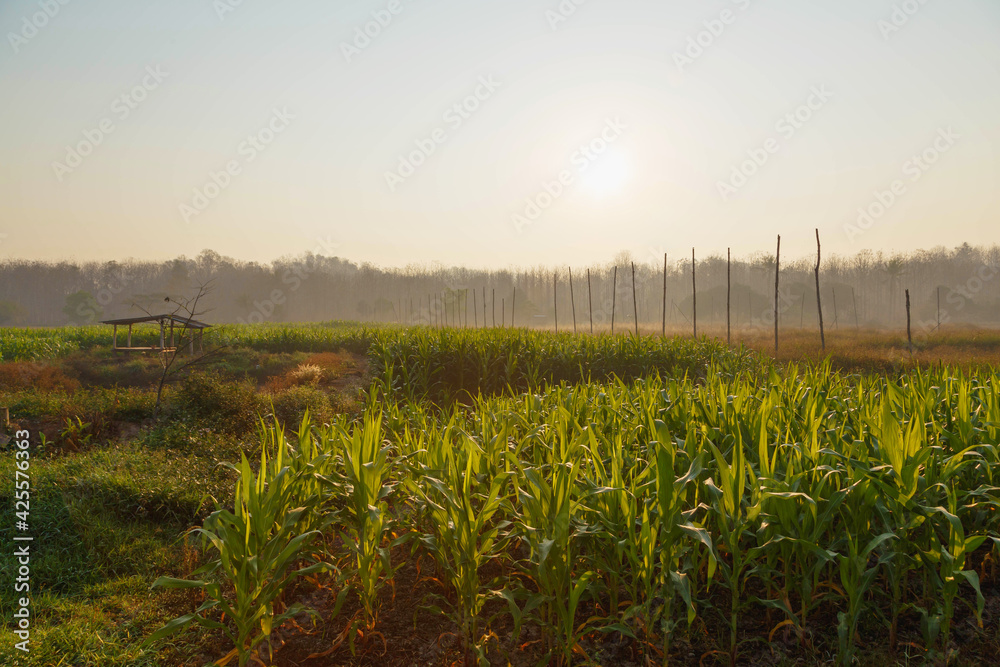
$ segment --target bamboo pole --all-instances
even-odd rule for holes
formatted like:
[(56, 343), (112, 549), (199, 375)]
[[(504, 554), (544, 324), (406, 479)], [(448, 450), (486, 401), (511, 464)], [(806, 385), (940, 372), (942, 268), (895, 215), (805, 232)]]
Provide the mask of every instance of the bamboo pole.
[(555, 332), (558, 334), (558, 314), (557, 291), (557, 273), (554, 273), (553, 282), (554, 315)]
[(727, 248), (727, 329), (727, 345), (731, 345), (731, 297), (732, 293), (731, 278), (731, 248)]
[(631, 265), (632, 269), (632, 287), (633, 295), (634, 317), (635, 334), (637, 338), (639, 334), (638, 326), (637, 305), (637, 299), (635, 277), (635, 265), (633, 261)]
[(860, 330), (859, 322), (859, 318), (857, 305), (856, 294), (855, 288), (852, 285), (852, 295), (853, 307), (856, 324), (856, 330)]
[(664, 253), (663, 284), (662, 313), (661, 336), (665, 337), (666, 314), (667, 304), (667, 253)]
[(776, 257), (775, 289), (774, 310), (774, 325), (775, 351), (777, 354), (779, 341), (779, 314), (778, 310), (779, 300), (780, 257), (780, 242), (781, 238), (778, 234)]
[(573, 282), (572, 277), (572, 270), (570, 266), (569, 271), (569, 284), (571, 296), (571, 303), (573, 322), (573, 330), (575, 335), (577, 332), (577, 324), (575, 308), (575, 298)]
[(835, 329), (839, 331), (839, 315), (836, 296), (836, 291), (835, 286), (832, 289), (832, 294), (834, 314), (834, 321), (833, 325)]
[(910, 293), (909, 289), (905, 289), (906, 307), (907, 331), (909, 350), (911, 357), (913, 354), (913, 344), (911, 324), (911, 312)]
[(821, 262), (821, 247), (819, 229), (815, 229), (817, 245), (817, 262), (814, 270), (815, 278), (819, 324), (822, 348), (824, 352), (826, 348), (823, 315), (821, 303), (821, 295), (819, 274)]
[(611, 330), (612, 336), (614, 333), (616, 304), (617, 288), (616, 290), (617, 280), (617, 266), (614, 267), (613, 288), (613, 302), (611, 322)]
[(939, 285), (936, 290), (937, 298), (937, 324), (936, 329), (939, 330), (941, 325), (941, 290)]
[(697, 338), (697, 301), (696, 278), (696, 263), (695, 248), (692, 248), (692, 295), (693, 305), (692, 312), (693, 332), (694, 338)]
[(590, 270), (589, 267), (587, 271), (588, 293), (588, 307), (590, 322), (590, 332), (592, 336), (594, 332), (593, 318), (592, 299), (592, 291)]

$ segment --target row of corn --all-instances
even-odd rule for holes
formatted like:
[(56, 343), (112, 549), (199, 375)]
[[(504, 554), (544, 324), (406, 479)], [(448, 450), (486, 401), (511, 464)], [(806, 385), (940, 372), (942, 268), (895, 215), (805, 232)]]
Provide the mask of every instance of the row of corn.
[[(710, 373), (702, 380), (652, 378), (553, 388), (544, 393), (477, 399), (469, 406), (439, 410), (420, 403), (394, 400), (393, 386), (376, 383), (365, 417), (353, 423), (313, 426), (306, 420), (296, 434), (266, 427), (260, 462), (241, 461), (234, 498), (222, 500), (197, 534), (205, 540), (209, 562), (188, 580), (160, 579), (159, 585), (201, 588), (206, 602), (149, 638), (151, 642), (194, 623), (227, 634), (244, 665), (279, 623), (306, 611), (284, 598), (297, 578), (337, 589), (336, 614), (349, 598), (357, 610), (338, 639), (354, 650), (357, 640), (378, 641), (380, 602), (403, 558), (431, 557), (443, 588), (423, 603), (453, 621), (466, 664), (489, 664), (497, 623), (515, 636), (528, 624), (537, 629), (540, 664), (572, 664), (592, 658), (600, 636), (623, 637), (655, 665), (677, 660), (677, 640), (717, 630), (709, 651), (722, 663), (736, 664), (751, 645), (782, 634), (808, 652), (830, 647), (845, 666), (872, 637), (887, 637), (890, 651), (901, 642), (901, 624), (919, 624), (926, 653), (947, 662), (954, 649), (953, 621), (961, 611), (983, 626), (982, 576), (991, 572), (1000, 525), (1000, 376), (916, 371), (897, 379), (848, 377), (825, 368), (791, 368), (779, 374)], [(766, 637), (752, 637), (740, 623), (750, 611), (769, 620)], [(817, 620), (836, 613), (836, 636)]]

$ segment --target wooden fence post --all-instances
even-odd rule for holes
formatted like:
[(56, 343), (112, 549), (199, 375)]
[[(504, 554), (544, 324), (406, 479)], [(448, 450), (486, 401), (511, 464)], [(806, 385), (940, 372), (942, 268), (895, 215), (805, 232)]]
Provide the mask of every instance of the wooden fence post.
[(731, 294), (732, 290), (731, 283), (731, 248), (727, 248), (727, 345), (731, 345)]
[(639, 334), (638, 326), (637, 307), (636, 285), (635, 280), (635, 265), (633, 261), (631, 266), (632, 270), (632, 277), (633, 299), (634, 310), (635, 330), (635, 334), (637, 338)]
[(913, 345), (911, 323), (911, 312), (910, 293), (909, 289), (905, 289), (906, 305), (907, 332), (909, 351), (910, 355), (913, 356)]
[(775, 291), (774, 306), (774, 327), (775, 351), (777, 354), (779, 339), (779, 314), (778, 310), (779, 304), (779, 288), (780, 266), (780, 242), (781, 238), (778, 234), (776, 257)]
[(592, 300), (592, 290), (590, 269), (588, 268), (587, 272), (588, 292), (588, 307), (590, 322), (590, 332), (592, 336), (594, 333), (593, 317)]
[(662, 315), (661, 336), (665, 337), (666, 312), (667, 304), (667, 253), (664, 253), (663, 284), (663, 292)]
[(692, 286), (693, 290), (692, 294), (693, 300), (693, 332), (694, 338), (697, 338), (697, 301), (696, 278), (696, 265), (695, 248), (692, 248)]
[(575, 335), (577, 332), (577, 322), (575, 308), (575, 296), (573, 283), (572, 276), (572, 270), (570, 266), (569, 271), (569, 284), (571, 296), (571, 303), (573, 323), (573, 330)]
[(554, 313), (555, 333), (558, 334), (558, 314), (557, 291), (557, 271), (553, 278), (553, 289), (554, 309)]
[(821, 251), (820, 236), (818, 228), (815, 230), (817, 245), (817, 260), (814, 272), (815, 276), (818, 314), (822, 348), (824, 352), (826, 348), (825, 343), (825, 336), (823, 316), (821, 301), (820, 280), (819, 275), (821, 260)]
[(612, 336), (614, 333), (615, 318), (616, 304), (616, 298), (617, 292), (616, 288), (617, 282), (617, 266), (614, 267), (613, 288), (613, 302), (611, 322), (611, 330)]

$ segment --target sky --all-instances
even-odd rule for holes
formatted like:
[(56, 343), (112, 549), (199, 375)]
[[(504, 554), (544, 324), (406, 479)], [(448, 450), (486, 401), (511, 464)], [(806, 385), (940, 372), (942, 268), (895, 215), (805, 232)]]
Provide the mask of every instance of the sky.
[(780, 233), (783, 257), (814, 253), (817, 228), (827, 253), (852, 254), (863, 249), (894, 251), (997, 242), (1000, 169), (1000, 4), (993, 0), (659, 0), (304, 0), (280, 3), (261, 0), (2, 0), (0, 9), (0, 259), (108, 260), (192, 257), (207, 248), (237, 259), (264, 261), (311, 252), (381, 265), (560, 266), (608, 262), (623, 249), (644, 263), (672, 256), (773, 252)]

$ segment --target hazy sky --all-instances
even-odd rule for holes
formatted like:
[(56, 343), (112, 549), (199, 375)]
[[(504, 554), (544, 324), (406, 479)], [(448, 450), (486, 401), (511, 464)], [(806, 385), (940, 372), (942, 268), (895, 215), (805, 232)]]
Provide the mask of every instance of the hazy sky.
[[(237, 258), (262, 260), (314, 251), (385, 265), (438, 262), (479, 266), (582, 264), (609, 260), (623, 248), (643, 261), (689, 253), (772, 251), (776, 233), (791, 256), (812, 252), (817, 226), (829, 252), (850, 253), (864, 248), (901, 249), (998, 241), (1000, 161), (1000, 4), (994, 0), (463, 0), (361, 0), (277, 2), (261, 0), (4, 0), (0, 5), (0, 257), (80, 260), (193, 256), (206, 247)], [(859, 223), (859, 207), (874, 215)]]

